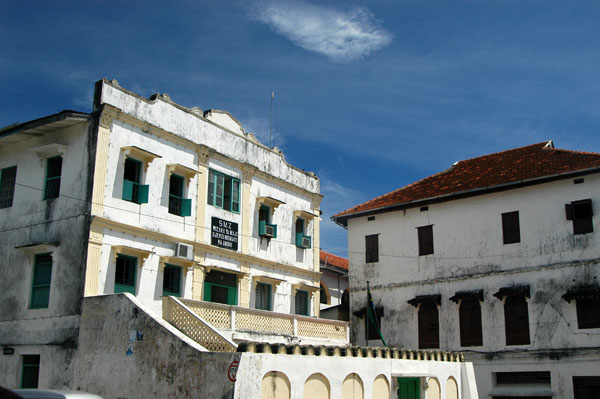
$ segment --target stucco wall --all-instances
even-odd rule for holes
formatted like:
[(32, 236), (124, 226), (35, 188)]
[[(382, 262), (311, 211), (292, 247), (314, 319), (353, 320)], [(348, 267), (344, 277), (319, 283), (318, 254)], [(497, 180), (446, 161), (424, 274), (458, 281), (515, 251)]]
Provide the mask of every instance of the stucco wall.
[(270, 150), (264, 146), (254, 143), (241, 135), (227, 130), (188, 110), (167, 101), (163, 98), (148, 100), (129, 92), (106, 81), (101, 81), (100, 103), (109, 104), (141, 120), (196, 143), (203, 144), (226, 156), (256, 167), (262, 171), (314, 193), (319, 193), (319, 181), (314, 177), (298, 169), (288, 166), (278, 152)]
[[(14, 348), (14, 355), (2, 355), (0, 362), (0, 385), (12, 388), (19, 387), (21, 382), (22, 354), (40, 355), (39, 387), (62, 387), (68, 385), (69, 365), (77, 339), (79, 318), (85, 271), (86, 243), (89, 227), (88, 213), (90, 208), (89, 195), (91, 191), (91, 170), (93, 163), (88, 160), (95, 150), (95, 137), (86, 121), (70, 127), (59, 129), (25, 141), (0, 148), (0, 169), (16, 165), (17, 171), (14, 198), (12, 207), (0, 209), (0, 276), (0, 345)], [(52, 253), (52, 266), (48, 307), (39, 309), (30, 309), (35, 254)], [(47, 156), (60, 155), (54, 152), (41, 156), (31, 149), (50, 144), (59, 144), (67, 146), (61, 149), (63, 158), (59, 197), (51, 200), (43, 200)]]
[(240, 353), (217, 353), (203, 352), (201, 347), (154, 314), (134, 297), (128, 294), (84, 298), (80, 330), (79, 349), (75, 360), (76, 366), (72, 388), (96, 393), (108, 399), (113, 398), (200, 398), (205, 397), (232, 398), (234, 385), (227, 377), (228, 368), (232, 361), (241, 359)]
[(462, 392), (462, 378), (469, 374), (462, 371), (467, 367), (471, 367), (469, 363), (370, 358), (312, 356), (247, 353), (243, 353), (238, 371), (235, 398), (261, 398), (261, 383), (264, 376), (271, 371), (276, 371), (284, 374), (290, 381), (292, 399), (303, 398), (306, 381), (314, 374), (322, 374), (330, 384), (331, 399), (342, 397), (342, 385), (345, 379), (353, 373), (357, 374), (363, 382), (364, 392), (364, 398), (371, 398), (375, 379), (381, 375), (385, 376), (392, 390), (393, 384), (393, 379), (397, 377), (437, 377), (445, 391), (445, 383), (451, 375), (458, 382), (460, 398), (477, 398), (476, 391)]
[[(578, 329), (575, 301), (568, 303), (560, 297), (570, 288), (577, 285), (597, 283), (600, 275), (600, 249), (598, 238), (600, 223), (598, 204), (600, 200), (600, 175), (586, 175), (584, 183), (575, 184), (569, 179), (431, 205), (423, 212), (419, 207), (375, 215), (375, 220), (368, 221), (366, 216), (349, 220), (348, 228), (349, 236), (351, 307), (355, 312), (366, 299), (366, 280), (370, 281), (371, 291), (376, 305), (383, 305), (382, 331), (387, 343), (394, 346), (418, 347), (418, 310), (406, 302), (418, 295), (440, 294), (439, 318), (440, 348), (450, 350), (470, 351), (487, 353), (516, 352), (521, 353), (510, 361), (523, 370), (558, 370), (552, 375), (555, 392), (567, 392), (571, 390), (554, 384), (554, 380), (567, 381), (558, 375), (566, 373), (552, 365), (553, 350), (564, 350), (570, 360), (563, 365), (563, 370), (571, 364), (585, 363), (586, 348), (597, 347), (600, 329)], [(500, 288), (514, 285), (530, 285), (531, 297), (527, 299), (531, 345), (506, 346), (503, 302), (493, 296)], [(484, 345), (475, 347), (460, 347), (458, 304), (449, 300), (457, 291), (480, 290), (485, 294), (481, 307)], [(592, 198), (594, 210), (594, 233), (574, 235), (572, 222), (565, 218), (565, 203)], [(501, 213), (519, 210), (521, 243), (503, 245)], [(433, 224), (434, 254), (419, 257), (417, 227)], [(379, 263), (365, 263), (365, 235), (379, 234)], [(364, 342), (364, 319), (354, 317), (352, 331), (355, 342)], [(476, 367), (478, 381), (489, 380), (490, 368)], [(483, 383), (479, 392), (487, 393), (489, 384)], [(379, 340), (369, 343), (377, 346)]]

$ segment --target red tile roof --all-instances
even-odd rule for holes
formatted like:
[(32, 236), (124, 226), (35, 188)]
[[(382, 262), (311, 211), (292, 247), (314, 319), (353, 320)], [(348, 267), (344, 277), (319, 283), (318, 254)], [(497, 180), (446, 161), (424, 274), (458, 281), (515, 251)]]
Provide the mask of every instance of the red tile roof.
[(341, 212), (332, 217), (336, 222), (345, 224), (347, 219), (358, 213), (378, 210), (396, 206), (419, 206), (418, 202), (442, 200), (454, 195), (482, 193), (487, 191), (520, 184), (533, 183), (533, 181), (600, 168), (600, 153), (580, 152), (554, 148), (552, 141), (549, 141), (461, 161), (456, 163), (446, 170)]
[(325, 251), (321, 250), (320, 253), (320, 265), (325, 265), (336, 267), (348, 271), (348, 259), (335, 255)]

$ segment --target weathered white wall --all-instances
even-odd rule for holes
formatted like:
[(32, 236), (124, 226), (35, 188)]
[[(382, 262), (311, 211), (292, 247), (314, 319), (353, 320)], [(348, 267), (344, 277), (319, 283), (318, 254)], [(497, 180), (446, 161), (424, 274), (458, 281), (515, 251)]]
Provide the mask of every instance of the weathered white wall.
[(134, 117), (196, 143), (205, 145), (228, 157), (253, 166), (270, 175), (315, 193), (319, 193), (319, 182), (316, 177), (287, 164), (279, 153), (273, 151), (262, 145), (255, 143), (240, 135), (224, 129), (202, 117), (161, 97), (149, 100), (120, 88), (105, 80), (101, 88), (100, 99), (102, 103), (109, 104)]
[[(469, 365), (468, 363), (372, 358), (315, 356), (305, 355), (291, 355), (252, 353), (243, 353), (237, 375), (235, 398), (260, 398), (260, 394), (262, 378), (270, 371), (277, 371), (286, 375), (291, 385), (291, 399), (303, 398), (304, 385), (307, 379), (316, 372), (325, 376), (329, 382), (331, 390), (331, 398), (340, 398), (342, 393), (342, 383), (347, 376), (353, 373), (358, 374), (364, 385), (364, 398), (371, 398), (374, 380), (380, 375), (384, 375), (392, 388), (392, 380), (397, 377), (434, 377), (438, 378), (445, 394), (445, 383), (450, 376), (454, 377), (458, 384), (460, 390), (462, 386), (461, 370)], [(475, 398), (472, 396), (460, 394), (460, 398)]]
[[(88, 192), (91, 184), (89, 154), (93, 154), (95, 143), (93, 134), (88, 132), (88, 122), (83, 122), (73, 126), (61, 129), (14, 144), (0, 147), (0, 169), (16, 165), (17, 171), (14, 199), (12, 207), (0, 209), (0, 293), (0, 346), (11, 346), (16, 352), (12, 355), (0, 355), (0, 385), (10, 388), (17, 388), (21, 382), (22, 354), (40, 354), (40, 368), (39, 387), (64, 387), (68, 382), (67, 373), (77, 338), (84, 276), (88, 229), (88, 216), (90, 205)], [(67, 145), (63, 158), (59, 198), (43, 201), (43, 195), (47, 159), (28, 149), (54, 143)], [(34, 261), (34, 254), (52, 252), (52, 269), (49, 302), (49, 307), (41, 309), (29, 309)], [(42, 243), (58, 243), (56, 247), (31, 247), (27, 249), (15, 248)]]
[[(180, 164), (193, 170), (198, 170), (197, 163), (197, 155), (193, 148), (185, 147), (148, 133), (115, 119), (110, 136), (106, 175), (106, 184), (103, 216), (107, 218), (146, 229), (189, 240), (193, 240), (195, 236), (195, 227), (197, 199), (197, 178), (207, 179), (207, 176), (197, 175), (189, 179), (185, 177), (185, 185), (184, 189), (185, 197), (192, 199), (191, 216), (184, 217), (168, 213), (170, 175), (167, 164)], [(126, 157), (122, 147), (135, 146), (160, 156), (144, 166), (140, 183), (149, 185), (149, 196), (147, 204), (138, 204), (122, 199), (123, 187), (124, 166)]]
[[(374, 220), (368, 221), (366, 216), (348, 220), (350, 266), (351, 307), (355, 312), (366, 299), (366, 280), (370, 281), (371, 291), (376, 305), (383, 305), (382, 331), (387, 343), (393, 346), (417, 348), (418, 344), (417, 310), (406, 302), (418, 295), (441, 294), (440, 319), (440, 349), (467, 351), (500, 352), (508, 350), (520, 350), (526, 360), (514, 360), (515, 364), (526, 364), (536, 357), (536, 363), (523, 367), (527, 370), (546, 370), (551, 362), (540, 364), (545, 355), (526, 354), (535, 350), (565, 349), (572, 359), (576, 359), (582, 347), (597, 347), (600, 329), (578, 330), (575, 302), (567, 303), (560, 297), (572, 286), (597, 282), (600, 275), (600, 248), (597, 236), (600, 231), (599, 205), (600, 201), (600, 175), (585, 175), (585, 183), (576, 185), (569, 179), (430, 205), (428, 211), (421, 212), (419, 207), (376, 215)], [(531, 344), (506, 347), (505, 342), (503, 302), (492, 296), (499, 288), (513, 285), (529, 285), (531, 294), (528, 304)], [(483, 345), (479, 347), (460, 347), (458, 305), (448, 299), (458, 291), (484, 289), (484, 300), (482, 304)], [(594, 234), (573, 235), (572, 221), (566, 220), (564, 203), (592, 198), (594, 209)], [(501, 213), (519, 210), (521, 243), (503, 245)], [(434, 255), (418, 256), (417, 227), (433, 224)], [(365, 235), (379, 234), (379, 263), (365, 264)], [(364, 319), (354, 318), (352, 329), (356, 342), (364, 342)], [(478, 380), (488, 378), (489, 370), (477, 367)], [(486, 385), (480, 385), (480, 392), (487, 393)], [(563, 387), (557, 386), (558, 391), (564, 391)]]
[[(163, 320), (130, 294), (86, 297), (83, 302), (79, 348), (75, 359), (74, 378), (71, 388), (96, 393), (105, 398), (178, 398), (229, 397), (233, 396), (234, 384), (226, 377), (230, 362), (241, 359), (240, 353), (225, 353), (203, 352), (203, 348)], [(144, 336), (138, 341), (138, 333)]]

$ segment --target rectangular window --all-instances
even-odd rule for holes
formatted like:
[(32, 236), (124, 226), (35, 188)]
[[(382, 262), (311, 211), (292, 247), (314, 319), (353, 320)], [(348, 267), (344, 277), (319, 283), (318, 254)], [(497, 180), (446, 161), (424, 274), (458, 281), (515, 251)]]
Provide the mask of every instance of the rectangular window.
[(433, 225), (418, 227), (418, 238), (419, 252), (419, 256), (429, 255), (434, 253), (433, 232)]
[(528, 305), (525, 296), (519, 295), (511, 295), (506, 297), (504, 305), (505, 321), (506, 345), (525, 345), (530, 343), (528, 311)]
[(513, 212), (503, 213), (502, 216), (503, 242), (506, 244), (519, 243), (520, 241), (519, 211), (515, 211)]
[(461, 342), (461, 346), (465, 347), (472, 346), (482, 346), (482, 332), (481, 309), (479, 298), (463, 298), (461, 302), (459, 309), (460, 338)]
[(207, 203), (216, 207), (236, 213), (240, 213), (240, 180), (211, 169), (209, 170), (208, 193)]
[(57, 156), (47, 159), (46, 168), (46, 174), (44, 194), (44, 200), (48, 200), (60, 197), (59, 196), (61, 179), (62, 161), (62, 156)]
[(296, 221), (295, 232), (296, 230), (296, 238), (295, 243), (297, 247), (304, 248), (311, 248), (311, 237), (306, 235), (305, 234), (305, 228), (306, 224), (304, 219), (300, 218), (297, 218)]
[(418, 327), (419, 349), (424, 349), (439, 348), (439, 317), (437, 304), (432, 302), (420, 303), (418, 314)]
[(376, 235), (371, 235), (365, 236), (365, 240), (366, 256), (365, 260), (367, 264), (368, 263), (378, 262), (379, 258), (378, 249), (378, 234), (374, 234)]
[(139, 204), (148, 203), (149, 185), (141, 185), (141, 176), (143, 163), (133, 158), (127, 157), (125, 161), (124, 171), (123, 190), (122, 199)]
[(114, 292), (117, 293), (127, 292), (135, 295), (136, 269), (138, 258), (121, 254), (117, 254), (115, 273), (115, 279)]
[(573, 383), (573, 387), (574, 399), (593, 399), (600, 398), (600, 376), (572, 376)]
[(16, 179), (17, 166), (13, 166), (8, 168), (2, 169), (0, 177), (0, 208), (4, 208), (11, 207), (13, 203), (14, 192)]
[(259, 209), (259, 236), (264, 237), (273, 238), (277, 238), (277, 225), (271, 224), (271, 208), (265, 205), (261, 205)]
[(588, 299), (576, 299), (576, 304), (578, 324), (578, 329), (600, 328), (600, 299), (595, 299), (592, 298)]
[(271, 285), (258, 282), (256, 288), (255, 308), (265, 310), (271, 310)]
[(182, 267), (168, 264), (165, 264), (163, 276), (163, 296), (170, 296), (181, 297), (181, 285), (182, 277), (181, 268)]
[(40, 355), (23, 355), (22, 358), (23, 367), (22, 365), (21, 388), (26, 389), (37, 389), (38, 385), (40, 362)]
[(169, 213), (174, 214), (180, 216), (191, 216), (191, 199), (184, 198), (184, 177), (174, 174), (172, 174), (170, 178), (169, 189), (169, 207), (168, 209)]
[(204, 301), (232, 305), (237, 305), (237, 276), (234, 274), (221, 272), (213, 270), (206, 277), (204, 283)]
[(307, 291), (298, 290), (296, 291), (295, 300), (295, 314), (307, 316), (309, 315), (308, 295)]
[(43, 308), (48, 308), (51, 282), (52, 266), (52, 255), (49, 253), (45, 254), (39, 254), (35, 255), (34, 264), (32, 284), (30, 308), (34, 309)]
[(573, 234), (584, 234), (593, 232), (593, 211), (591, 198), (585, 200), (575, 201), (565, 205), (567, 220), (572, 220), (573, 224)]
[(546, 371), (532, 371), (530, 372), (499, 372), (495, 373), (496, 377), (496, 384), (500, 385), (507, 384), (551, 384), (551, 376), (550, 372)]

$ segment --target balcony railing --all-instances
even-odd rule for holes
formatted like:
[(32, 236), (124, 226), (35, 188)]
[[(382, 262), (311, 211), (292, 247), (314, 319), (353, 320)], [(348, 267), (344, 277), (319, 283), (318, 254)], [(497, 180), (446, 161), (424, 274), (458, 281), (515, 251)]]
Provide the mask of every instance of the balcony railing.
[(178, 299), (188, 308), (208, 323), (216, 328), (224, 330), (276, 335), (282, 335), (319, 340), (327, 340), (344, 344), (349, 343), (349, 323), (341, 321), (322, 319), (274, 312), (208, 302), (185, 299)]
[(218, 352), (236, 352), (237, 345), (225, 337), (211, 325), (207, 323), (175, 297), (163, 297), (163, 318), (185, 334), (208, 350)]

